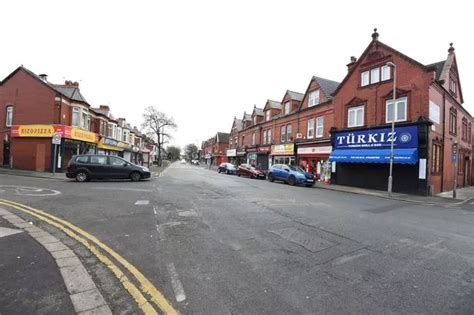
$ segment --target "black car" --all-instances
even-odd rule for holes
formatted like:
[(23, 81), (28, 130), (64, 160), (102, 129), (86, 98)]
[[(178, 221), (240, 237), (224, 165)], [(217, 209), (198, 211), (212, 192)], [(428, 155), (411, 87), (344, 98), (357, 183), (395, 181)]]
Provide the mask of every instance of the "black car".
[(219, 172), (217, 173), (235, 174), (237, 174), (237, 169), (233, 164), (229, 163), (221, 163), (218, 167), (217, 171)]
[(145, 178), (150, 178), (151, 174), (149, 169), (145, 167), (133, 164), (119, 157), (102, 155), (74, 155), (71, 159), (67, 167), (66, 177), (70, 178), (74, 178), (79, 182), (83, 182), (92, 179), (130, 179), (133, 181), (138, 181)]

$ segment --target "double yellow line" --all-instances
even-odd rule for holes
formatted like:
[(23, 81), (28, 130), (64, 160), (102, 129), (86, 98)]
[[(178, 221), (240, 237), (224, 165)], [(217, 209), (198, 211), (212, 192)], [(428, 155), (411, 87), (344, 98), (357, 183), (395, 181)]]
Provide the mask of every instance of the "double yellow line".
[[(67, 221), (60, 219), (43, 211), (22, 204), (7, 200), (0, 199), (0, 204), (16, 209), (35, 217), (57, 228), (62, 231), (70, 237), (82, 244), (96, 256), (117, 278), (137, 303), (139, 307), (146, 315), (157, 314), (157, 311), (154, 306), (155, 304), (162, 313), (169, 314), (179, 314), (167, 300), (143, 274), (131, 264), (109, 247), (100, 241), (94, 236)], [(108, 256), (114, 259), (133, 276), (139, 284), (139, 288), (133, 283), (129, 279), (113, 261)]]

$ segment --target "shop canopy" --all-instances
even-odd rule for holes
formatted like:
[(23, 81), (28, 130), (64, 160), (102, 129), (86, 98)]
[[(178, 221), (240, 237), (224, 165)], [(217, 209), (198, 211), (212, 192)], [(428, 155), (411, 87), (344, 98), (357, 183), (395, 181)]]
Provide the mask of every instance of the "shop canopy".
[[(386, 164), (390, 163), (390, 149), (363, 149), (359, 150), (353, 149), (348, 149), (344, 150), (342, 149), (340, 150), (336, 150), (332, 152), (329, 158), (330, 161), (348, 163), (380, 163)], [(394, 164), (416, 164), (418, 161), (418, 152), (416, 148), (412, 148), (408, 149), (394, 149)]]

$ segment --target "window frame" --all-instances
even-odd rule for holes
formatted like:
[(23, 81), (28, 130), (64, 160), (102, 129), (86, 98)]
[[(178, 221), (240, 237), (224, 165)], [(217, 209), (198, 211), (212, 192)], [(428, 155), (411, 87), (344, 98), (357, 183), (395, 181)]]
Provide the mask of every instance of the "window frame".
[(449, 119), (449, 133), (453, 135), (457, 135), (457, 110), (453, 107), (450, 108)]
[[(350, 128), (360, 127), (364, 126), (365, 122), (365, 105), (357, 105), (359, 106), (355, 106), (348, 108), (347, 113), (347, 127)], [(358, 110), (362, 110), (362, 120), (361, 124), (357, 124), (357, 111), (360, 111)], [(352, 111), (355, 112), (355, 124), (351, 125), (350, 122), (350, 114)]]
[[(396, 123), (399, 122), (403, 122), (408, 120), (408, 98), (405, 96), (399, 98), (395, 100), (393, 118), (397, 118), (393, 121)], [(399, 115), (398, 108), (398, 104), (403, 102), (405, 103), (404, 110), (404, 119), (398, 119), (398, 113)], [(387, 101), (386, 99), (385, 122), (389, 123), (393, 122), (388, 118), (388, 107), (392, 102), (393, 104), (393, 99), (388, 99)]]
[[(361, 72), (361, 79), (360, 83), (361, 87), (364, 87), (370, 85), (370, 70), (365, 71)], [(366, 74), (366, 77), (367, 81), (365, 82), (364, 80)]]
[[(380, 81), (382, 82), (387, 81), (391, 79), (391, 67), (387, 65), (383, 65), (385, 66), (380, 67)], [(385, 73), (384, 70), (387, 69), (388, 69), (388, 77), (384, 77)]]
[(438, 142), (433, 141), (432, 144), (432, 148), (431, 152), (432, 154), (431, 169), (431, 173), (435, 175), (440, 174), (441, 174), (442, 166), (442, 157), (443, 159), (442, 150), (442, 144)]
[[(315, 119), (313, 118), (307, 120), (307, 139), (313, 139), (315, 135)], [(312, 134), (310, 136), (310, 132), (311, 130)]]
[(253, 132), (252, 137), (252, 145), (255, 145), (256, 143), (256, 134), (257, 133)]
[[(308, 107), (310, 107), (315, 106), (320, 104), (320, 89), (318, 89), (311, 91), (309, 94)], [(315, 97), (316, 96), (318, 97)]]
[(11, 127), (13, 124), (13, 115), (14, 109), (13, 105), (7, 105), (6, 108), (6, 113), (5, 126), (7, 127)]
[[(324, 116), (320, 116), (315, 119), (315, 138), (322, 138), (324, 135)], [(318, 125), (318, 121), (321, 121), (321, 125), (319, 127)], [(318, 130), (319, 129), (321, 129), (321, 133), (319, 135)]]
[(287, 101), (286, 103), (285, 101), (284, 108), (284, 114), (286, 115), (290, 114), (291, 110), (291, 101)]
[(267, 130), (264, 130), (263, 133), (263, 139), (262, 140), (263, 144), (266, 144), (267, 140), (266, 137), (267, 139)]
[(285, 142), (286, 136), (286, 125), (284, 125), (280, 127), (280, 142)]
[[(380, 82), (381, 75), (380, 74), (380, 67), (374, 67), (369, 70), (370, 72), (370, 84), (375, 84)], [(376, 73), (377, 81), (373, 81), (374, 73)]]
[[(71, 126), (80, 128), (81, 122), (81, 112), (80, 107), (74, 106), (73, 108), (72, 106), (71, 122)], [(76, 123), (74, 121), (75, 114), (76, 116), (77, 114)]]
[(271, 117), (271, 110), (267, 110), (266, 113), (266, 121), (269, 121)]
[(292, 141), (292, 124), (287, 124), (286, 127), (286, 140), (287, 142)]

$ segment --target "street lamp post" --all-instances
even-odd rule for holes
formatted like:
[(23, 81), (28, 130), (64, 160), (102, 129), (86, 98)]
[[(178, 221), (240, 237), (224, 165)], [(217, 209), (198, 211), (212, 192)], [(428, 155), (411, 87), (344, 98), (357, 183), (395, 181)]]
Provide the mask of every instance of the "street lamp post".
[(391, 198), (392, 195), (393, 179), (392, 173), (393, 174), (394, 151), (394, 138), (395, 140), (394, 131), (395, 120), (396, 92), (396, 65), (392, 62), (388, 62), (385, 64), (393, 69), (393, 100), (392, 109), (391, 132), (390, 155), (390, 165), (388, 181), (388, 194)]

